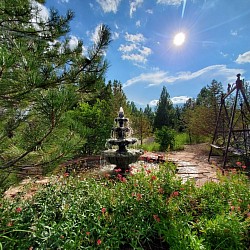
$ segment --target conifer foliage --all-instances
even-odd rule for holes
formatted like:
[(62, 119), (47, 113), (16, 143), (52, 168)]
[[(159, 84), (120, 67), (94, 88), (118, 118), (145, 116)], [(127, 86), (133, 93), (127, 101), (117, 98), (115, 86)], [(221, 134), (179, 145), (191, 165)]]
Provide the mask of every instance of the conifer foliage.
[(110, 42), (110, 31), (108, 27), (100, 24), (98, 36), (92, 47), (87, 50), (87, 54), (84, 54), (85, 49), (81, 40), (75, 47), (70, 46), (69, 23), (75, 15), (70, 11), (64, 16), (59, 15), (56, 10), (47, 11), (42, 4), (44, 1), (14, 0), (10, 1), (0, 0), (0, 28), (1, 32), (0, 39), (0, 161), (0, 171), (15, 171), (25, 167), (50, 165), (61, 159), (66, 159), (73, 156), (75, 151), (82, 145), (85, 138), (79, 131), (79, 123), (77, 118), (71, 113), (79, 107), (78, 103), (96, 98), (103, 83), (103, 76), (107, 68), (107, 63), (104, 59), (104, 53)]

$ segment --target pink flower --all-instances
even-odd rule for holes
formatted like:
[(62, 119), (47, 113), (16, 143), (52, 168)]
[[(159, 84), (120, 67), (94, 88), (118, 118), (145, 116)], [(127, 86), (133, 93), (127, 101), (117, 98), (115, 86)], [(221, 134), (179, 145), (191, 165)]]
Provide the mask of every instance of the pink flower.
[(101, 210), (101, 211), (103, 215), (106, 211), (106, 208), (104, 206)]
[(102, 243), (101, 239), (98, 239), (97, 241), (97, 245), (100, 245)]
[(114, 169), (115, 173), (116, 171), (117, 173), (122, 171), (119, 167), (118, 169)]
[(250, 212), (248, 212), (247, 215), (248, 218), (250, 218)]
[(235, 209), (235, 207), (233, 206), (231, 206), (231, 210), (234, 211)]
[(86, 232), (86, 235), (89, 236), (90, 234), (90, 232)]
[(241, 166), (242, 165), (241, 162), (237, 161), (239, 162), (236, 162), (237, 167), (238, 166)]
[(19, 213), (22, 211), (22, 208), (18, 207), (17, 209), (16, 207), (16, 212)]
[(246, 169), (246, 166), (244, 165), (241, 167), (244, 169)]

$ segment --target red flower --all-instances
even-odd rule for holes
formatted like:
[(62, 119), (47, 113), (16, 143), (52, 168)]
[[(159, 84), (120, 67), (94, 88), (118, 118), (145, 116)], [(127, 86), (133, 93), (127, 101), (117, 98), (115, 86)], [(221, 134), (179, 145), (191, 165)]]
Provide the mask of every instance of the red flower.
[(241, 162), (236, 162), (237, 167), (238, 166), (241, 166), (242, 165)]
[(147, 174), (150, 174), (151, 172), (151, 170), (146, 170)]
[(103, 207), (101, 210), (101, 211), (103, 215), (106, 211), (106, 208)]
[(97, 241), (97, 245), (100, 245), (102, 243), (101, 239), (98, 239)]
[(17, 209), (16, 207), (16, 212), (19, 213), (22, 211), (22, 208), (18, 207)]
[(178, 191), (174, 191), (172, 194), (172, 196), (175, 196), (173, 197), (178, 196), (179, 196), (179, 192)]
[(162, 194), (164, 193), (164, 189), (163, 188), (159, 188), (158, 191), (161, 195)]
[(90, 232), (86, 232), (86, 235), (89, 236), (90, 234)]
[(157, 178), (157, 177), (153, 175), (151, 178), (151, 180), (156, 180)]
[(159, 219), (158, 215), (153, 215), (153, 219), (154, 217), (155, 221), (160, 222), (160, 217)]
[(67, 173), (63, 173), (65, 174), (62, 176), (67, 177), (69, 176), (69, 173), (65, 172)]
[(139, 192), (136, 196), (137, 196), (137, 201), (141, 200), (142, 196)]
[(116, 172), (118, 172), (116, 173), (123, 171), (119, 168), (114, 170)]

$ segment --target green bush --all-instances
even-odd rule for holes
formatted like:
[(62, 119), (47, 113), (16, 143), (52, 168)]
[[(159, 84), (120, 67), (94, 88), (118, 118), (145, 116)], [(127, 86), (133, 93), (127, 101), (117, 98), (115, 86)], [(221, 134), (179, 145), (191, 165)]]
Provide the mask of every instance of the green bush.
[(175, 130), (169, 128), (165, 126), (163, 126), (163, 127), (155, 132), (155, 141), (160, 144), (160, 151), (165, 151), (169, 149), (172, 150), (174, 148), (175, 140), (175, 134), (176, 134)]
[(139, 170), (135, 168), (133, 172), (124, 177), (118, 173), (112, 176), (96, 177), (72, 176), (56, 177), (51, 178), (51, 183), (47, 184), (29, 200), (22, 199), (24, 192), (10, 200), (0, 199), (0, 249), (48, 249), (158, 249), (207, 249), (248, 249), (250, 245), (250, 186), (249, 181), (243, 174), (235, 174), (220, 178), (220, 183), (210, 182), (198, 189), (193, 182), (182, 183), (175, 175), (175, 168), (171, 163), (166, 163), (157, 170), (150, 169), (142, 164)]

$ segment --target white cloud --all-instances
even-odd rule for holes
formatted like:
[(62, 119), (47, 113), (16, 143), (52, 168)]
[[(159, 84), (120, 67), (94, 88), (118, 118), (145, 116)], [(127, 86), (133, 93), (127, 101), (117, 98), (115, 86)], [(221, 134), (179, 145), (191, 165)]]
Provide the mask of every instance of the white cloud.
[(78, 39), (76, 36), (70, 36), (70, 39), (68, 44), (70, 49), (72, 50), (76, 48), (78, 45), (79, 40)]
[(157, 0), (157, 4), (173, 5), (179, 6), (179, 4), (180, 6), (183, 0)]
[(141, 25), (141, 23), (139, 19), (137, 22), (136, 20), (136, 27), (140, 27)]
[(238, 35), (238, 31), (236, 30), (231, 30), (230, 33), (232, 36), (237, 36)]
[(173, 104), (182, 104), (186, 103), (187, 100), (191, 98), (192, 97), (184, 96), (177, 96), (172, 98), (171, 97), (171, 102), (172, 100)]
[[(34, 23), (38, 22), (44, 22), (48, 21), (49, 17), (49, 12), (47, 8), (43, 5), (33, 0), (31, 2), (32, 7), (36, 9), (34, 10), (33, 11), (34, 16), (32, 20)], [(36, 25), (34, 24), (34, 26), (37, 26), (38, 30), (40, 28)], [(37, 14), (35, 10), (38, 10), (38, 12)]]
[(141, 49), (137, 50), (141, 53), (140, 54), (147, 56), (149, 56), (152, 52), (152, 50), (150, 48), (143, 46), (142, 45)]
[(151, 54), (152, 54), (152, 50), (149, 48), (142, 45), (142, 43), (146, 40), (144, 36), (141, 34), (130, 34), (126, 33), (125, 36), (125, 40), (129, 43), (125, 44), (121, 44), (118, 50), (122, 52), (122, 56), (121, 56), (123, 60), (128, 60), (133, 61), (136, 66), (140, 67), (141, 65), (137, 64), (139, 63), (143, 63), (144, 65), (147, 61), (147, 57)]
[(112, 35), (112, 40), (115, 40), (119, 38), (119, 33), (117, 32), (113, 32)]
[(236, 58), (236, 63), (240, 64), (249, 63), (250, 63), (250, 51), (248, 51), (244, 53), (239, 55), (237, 59)]
[(68, 3), (70, 1), (68, 0), (59, 0), (58, 2), (64, 3)]
[(139, 54), (135, 54), (131, 53), (133, 54), (126, 54), (122, 55), (122, 59), (125, 60), (129, 60), (141, 63), (146, 63), (147, 61), (146, 57), (143, 55)]
[(147, 11), (146, 9), (146, 13), (151, 14), (153, 14), (153, 10), (152, 9), (148, 9)]
[(132, 51), (136, 49), (137, 49), (137, 45), (135, 44), (124, 45), (122, 44), (119, 48), (118, 50), (124, 53), (127, 53)]
[(244, 70), (240, 69), (230, 69), (225, 65), (212, 65), (210, 66), (209, 66), (194, 72), (179, 72), (175, 75), (170, 75), (169, 72), (161, 71), (160, 70), (155, 72), (149, 73), (145, 73), (141, 74), (138, 76), (128, 80), (124, 85), (124, 88), (135, 84), (139, 84), (143, 82), (145, 83), (146, 82), (148, 87), (155, 86), (162, 84), (172, 84), (176, 82), (182, 82), (191, 80), (200, 77), (204, 77), (211, 80), (211, 79), (222, 78), (226, 81), (229, 82), (235, 81), (236, 75), (236, 74), (240, 73), (244, 73)]
[(157, 106), (157, 105), (159, 101), (160, 100), (152, 100), (149, 102), (149, 106)]
[(135, 1), (131, 1), (130, 4), (130, 18), (132, 18), (133, 14), (133, 12), (135, 12), (137, 8), (137, 7), (141, 6), (141, 5), (143, 2), (143, 0), (133, 0)]
[(96, 2), (100, 4), (101, 7), (105, 13), (111, 12), (116, 13), (117, 11), (121, 0), (96, 0)]
[(128, 34), (126, 31), (125, 38), (126, 41), (135, 43), (144, 42), (145, 40), (145, 36), (144, 38), (143, 34), (139, 33), (134, 35), (132, 34)]
[(90, 40), (95, 43), (97, 43), (97, 42), (99, 39), (99, 32), (101, 25), (100, 23), (99, 25), (97, 25), (94, 31), (91, 35), (91, 36)]

